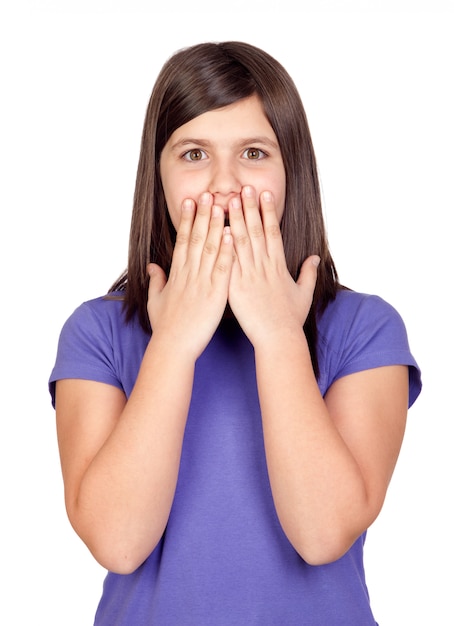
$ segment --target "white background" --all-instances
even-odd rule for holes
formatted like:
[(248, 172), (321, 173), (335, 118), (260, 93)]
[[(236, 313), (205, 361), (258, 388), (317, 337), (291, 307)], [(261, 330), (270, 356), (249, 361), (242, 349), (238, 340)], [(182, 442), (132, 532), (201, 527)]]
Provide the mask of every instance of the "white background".
[(62, 323), (81, 301), (103, 294), (125, 267), (131, 206), (143, 116), (154, 79), (163, 62), (178, 48), (205, 40), (241, 39), (263, 47), (287, 67), (299, 87), (308, 116), (319, 164), (330, 243), (342, 282), (355, 289), (381, 295), (399, 310), (407, 325), (411, 347), (424, 372), (424, 392), (410, 412), (405, 443), (382, 514), (370, 530), (366, 547), (366, 564), (373, 607), (380, 626), (452, 625), (453, 498), (452, 417), (450, 359), (453, 349), (451, 280), (453, 191), (453, 13), (446, 3), (431, 0), (298, 3), (292, 11), (285, 1), (168, 2), (168, 9), (154, 9), (158, 2), (19, 1), (0, 5), (1, 112), (0, 119), (0, 221), (2, 285), (1, 327), (2, 403), (0, 427), (2, 576), (1, 624), (84, 626), (92, 623), (104, 573), (72, 530), (65, 515), (54, 419), (46, 387)]

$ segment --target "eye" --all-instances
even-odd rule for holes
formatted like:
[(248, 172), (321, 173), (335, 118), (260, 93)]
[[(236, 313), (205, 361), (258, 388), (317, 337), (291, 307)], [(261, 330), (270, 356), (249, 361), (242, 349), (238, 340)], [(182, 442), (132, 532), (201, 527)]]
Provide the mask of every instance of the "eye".
[(183, 154), (182, 157), (184, 160), (191, 161), (200, 161), (206, 158), (208, 158), (207, 157), (203, 150), (197, 149), (191, 149)]
[(244, 151), (243, 155), (246, 159), (251, 160), (259, 160), (267, 156), (265, 152), (257, 148), (249, 148)]

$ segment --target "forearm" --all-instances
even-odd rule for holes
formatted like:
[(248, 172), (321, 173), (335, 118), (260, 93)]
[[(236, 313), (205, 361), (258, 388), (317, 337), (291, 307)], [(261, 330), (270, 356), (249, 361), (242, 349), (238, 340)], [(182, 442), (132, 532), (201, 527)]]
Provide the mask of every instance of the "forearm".
[(347, 550), (360, 533), (368, 515), (366, 487), (359, 466), (341, 436), (329, 414), (313, 373), (307, 342), (302, 331), (294, 333), (282, 333), (256, 349), (257, 380), (262, 413), (267, 463), (275, 506), (283, 528), (292, 544), (305, 559), (315, 564), (336, 559)]
[(76, 529), (100, 562), (108, 568), (126, 572), (134, 570), (149, 554), (161, 537), (168, 519), (177, 480), (184, 431), (193, 383), (194, 362), (192, 358), (152, 338), (145, 354), (135, 386), (115, 427), (86, 470), (81, 482), (71, 516), (76, 523)]

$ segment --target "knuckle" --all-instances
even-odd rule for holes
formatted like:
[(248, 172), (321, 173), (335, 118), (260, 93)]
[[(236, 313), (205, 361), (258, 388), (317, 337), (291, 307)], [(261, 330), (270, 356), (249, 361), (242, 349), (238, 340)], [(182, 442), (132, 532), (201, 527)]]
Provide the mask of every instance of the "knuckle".
[(248, 235), (238, 235), (236, 239), (236, 245), (240, 247), (243, 247), (249, 244), (249, 239)]
[(224, 274), (228, 272), (228, 265), (220, 261), (219, 260), (216, 264), (215, 268), (218, 273)]
[(250, 235), (254, 238), (259, 238), (263, 236), (263, 230), (262, 226), (258, 224), (250, 228)]
[(204, 252), (209, 255), (215, 254), (217, 250), (217, 247), (213, 242), (207, 241), (204, 246)]
[(177, 232), (176, 239), (176, 245), (185, 245), (188, 243), (189, 239), (187, 233)]
[(195, 245), (199, 244), (202, 240), (203, 239), (200, 233), (196, 231), (193, 231), (191, 234), (190, 239), (190, 243)]
[(267, 235), (271, 238), (278, 238), (282, 235), (281, 234), (280, 228), (278, 224), (275, 224), (268, 226), (266, 230)]

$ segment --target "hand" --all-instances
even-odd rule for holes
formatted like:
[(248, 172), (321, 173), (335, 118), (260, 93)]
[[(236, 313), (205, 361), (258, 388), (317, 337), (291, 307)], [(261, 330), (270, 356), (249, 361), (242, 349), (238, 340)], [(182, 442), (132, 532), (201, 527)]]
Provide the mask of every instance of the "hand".
[(233, 198), (229, 205), (230, 227), (234, 242), (235, 257), (229, 288), (229, 303), (233, 312), (244, 331), (254, 345), (271, 337), (277, 332), (301, 330), (306, 319), (312, 302), (316, 282), (319, 257), (315, 256), (308, 257), (303, 264), (297, 282), (293, 280), (287, 268), (279, 223), (272, 194), (264, 190), (258, 201), (254, 188), (247, 186), (242, 189), (241, 195)]
[(167, 338), (177, 350), (188, 349), (195, 358), (199, 356), (209, 342), (219, 323), (227, 304), (228, 288), (233, 260), (233, 249), (232, 238), (224, 225), (224, 211), (213, 203), (213, 196), (207, 192), (202, 194), (197, 205), (192, 199), (186, 199), (183, 204), (168, 281), (163, 270), (155, 264), (150, 264), (148, 268), (150, 279), (147, 310), (154, 335)]

